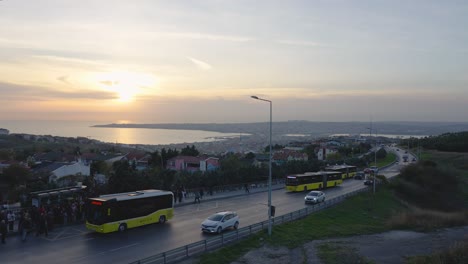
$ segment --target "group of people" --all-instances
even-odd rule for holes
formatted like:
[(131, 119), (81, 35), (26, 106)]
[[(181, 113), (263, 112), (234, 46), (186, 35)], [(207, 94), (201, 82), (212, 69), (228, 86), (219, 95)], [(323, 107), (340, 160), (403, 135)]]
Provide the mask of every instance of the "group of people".
[(18, 222), (18, 231), (21, 236), (22, 241), (25, 242), (29, 233), (34, 232), (38, 236), (44, 234), (47, 238), (49, 231), (53, 228), (55, 224), (66, 224), (84, 220), (84, 202), (81, 198), (80, 200), (64, 201), (63, 203), (54, 205), (41, 205), (40, 207), (34, 206), (28, 209), (24, 209), (16, 214), (11, 210), (0, 212), (0, 234), (2, 243), (6, 243), (6, 237), (9, 232), (13, 232), (15, 228), (15, 222)]
[[(14, 211), (10, 210), (3, 210), (1, 211), (0, 212), (0, 231), (1, 241), (4, 245), (6, 242), (6, 237), (8, 232), (13, 232), (14, 230), (14, 224), (16, 220), (16, 215)], [(4, 209), (8, 207), (3, 207)]]
[[(185, 199), (187, 198), (187, 192), (183, 186), (179, 186), (173, 191), (174, 195), (174, 199), (175, 203), (179, 202), (180, 203)], [(194, 203), (200, 203), (203, 198), (205, 192), (203, 188), (201, 188), (197, 191), (194, 191)]]

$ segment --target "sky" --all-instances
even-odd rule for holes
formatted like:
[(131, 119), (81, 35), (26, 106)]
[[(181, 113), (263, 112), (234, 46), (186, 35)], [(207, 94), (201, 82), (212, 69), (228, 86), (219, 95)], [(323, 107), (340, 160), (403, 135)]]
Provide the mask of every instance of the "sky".
[(155, 0), (79, 0), (0, 0), (0, 120), (72, 120), (123, 123), (229, 123), (264, 122), (269, 120), (269, 102), (252, 99), (252, 95), (271, 101), (273, 121), (301, 120), (318, 121), (435, 121), (468, 122), (468, 1), (411, 0), (308, 0), (304, 1), (240, 0), (159, 1)]

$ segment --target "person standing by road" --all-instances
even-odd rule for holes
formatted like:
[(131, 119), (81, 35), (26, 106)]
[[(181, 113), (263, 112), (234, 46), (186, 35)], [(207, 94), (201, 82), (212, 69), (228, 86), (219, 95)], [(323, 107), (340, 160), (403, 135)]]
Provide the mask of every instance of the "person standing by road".
[(41, 235), (44, 231), (46, 238), (48, 235), (48, 230), (47, 217), (45, 213), (42, 213), (40, 216), (39, 221), (38, 232), (37, 230), (36, 236)]
[(2, 244), (5, 244), (6, 242), (7, 229), (7, 225), (5, 221), (5, 220), (2, 219), (0, 223), (0, 230), (1, 240)]
[(201, 189), (200, 187), (199, 196), (200, 194), (200, 199), (203, 199), (204, 193), (203, 186)]
[(28, 212), (26, 212), (25, 211), (24, 216), (21, 222), (22, 236), (22, 241), (24, 242), (26, 241), (26, 237), (31, 228), (32, 225), (31, 218)]
[(200, 203), (200, 193), (199, 192), (195, 192), (195, 198), (194, 203)]
[(15, 213), (10, 210), (7, 215), (8, 224), (9, 228), (9, 232), (13, 232), (14, 227), (14, 223), (16, 219)]

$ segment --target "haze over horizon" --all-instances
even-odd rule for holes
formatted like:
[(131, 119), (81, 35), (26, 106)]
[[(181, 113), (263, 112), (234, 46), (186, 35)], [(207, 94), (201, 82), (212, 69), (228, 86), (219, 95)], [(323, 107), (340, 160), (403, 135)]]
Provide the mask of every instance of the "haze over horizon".
[(254, 95), (273, 101), (273, 121), (301, 120), (338, 122), (401, 121), (444, 122), (468, 122), (468, 34), (465, 28), (468, 23), (468, 2), (427, 0), (403, 1), (364, 0), (298, 1), (149, 1), (93, 0), (73, 1), (45, 0), (41, 1), (5, 0), (0, 2), (0, 120), (74, 120), (122, 123), (237, 123), (266, 122), (269, 116), (268, 104), (249, 98)]

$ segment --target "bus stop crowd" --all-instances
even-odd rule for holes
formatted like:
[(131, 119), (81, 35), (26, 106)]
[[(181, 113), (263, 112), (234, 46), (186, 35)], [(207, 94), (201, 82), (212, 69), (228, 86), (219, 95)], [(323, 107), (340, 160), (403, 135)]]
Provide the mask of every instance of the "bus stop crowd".
[(37, 236), (43, 235), (48, 236), (48, 232), (58, 225), (64, 225), (76, 223), (78, 221), (84, 221), (85, 206), (84, 201), (80, 196), (78, 199), (64, 199), (61, 203), (53, 204), (43, 204), (39, 206), (34, 206), (27, 208), (17, 208), (13, 209), (3, 206), (0, 211), (0, 231), (2, 243), (6, 243), (6, 237), (9, 235), (20, 234), (23, 242), (26, 241), (28, 234), (34, 233)]

